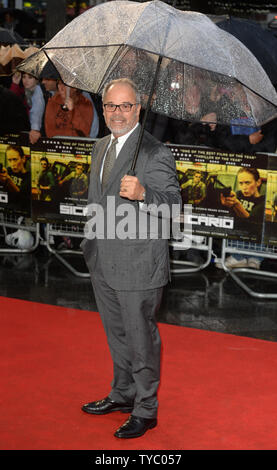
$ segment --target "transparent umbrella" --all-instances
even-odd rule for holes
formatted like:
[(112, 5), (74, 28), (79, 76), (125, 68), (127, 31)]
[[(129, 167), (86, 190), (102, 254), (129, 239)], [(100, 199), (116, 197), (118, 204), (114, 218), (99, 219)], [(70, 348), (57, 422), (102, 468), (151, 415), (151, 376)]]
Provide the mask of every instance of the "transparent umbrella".
[(100, 93), (107, 82), (114, 78), (128, 77), (135, 81), (143, 97), (143, 106), (155, 112), (179, 119), (191, 121), (205, 120), (229, 125), (236, 118), (245, 117), (245, 125), (259, 126), (269, 121), (277, 116), (277, 94), (266, 73), (252, 53), (238, 40), (233, 36), (219, 28), (206, 16), (200, 13), (180, 11), (158, 0), (148, 2), (116, 1), (104, 3), (92, 8), (76, 18), (58, 33), (42, 48), (40, 54), (32, 62), (21, 64), (21, 69), (35, 66), (38, 75), (49, 58), (67, 85), (95, 93)]

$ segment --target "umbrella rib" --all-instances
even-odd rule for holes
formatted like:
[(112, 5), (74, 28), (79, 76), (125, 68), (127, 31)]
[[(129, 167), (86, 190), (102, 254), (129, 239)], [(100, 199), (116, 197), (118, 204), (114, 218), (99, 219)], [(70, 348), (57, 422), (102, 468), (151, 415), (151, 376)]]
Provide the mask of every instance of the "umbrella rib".
[(262, 98), (262, 99), (276, 108), (276, 105), (260, 94), (252, 89), (248, 86), (246, 85), (236, 78), (236, 81), (241, 85), (252, 92), (253, 93), (260, 98)]
[(116, 47), (126, 45), (122, 43), (116, 43), (114, 44), (105, 44), (104, 47), (102, 43), (102, 45), (93, 45), (85, 46), (87, 45), (79, 46), (64, 46), (46, 47), (41, 48), (44, 50), (49, 50), (47, 51), (54, 50), (52, 51), (63, 49), (89, 49), (108, 47)]

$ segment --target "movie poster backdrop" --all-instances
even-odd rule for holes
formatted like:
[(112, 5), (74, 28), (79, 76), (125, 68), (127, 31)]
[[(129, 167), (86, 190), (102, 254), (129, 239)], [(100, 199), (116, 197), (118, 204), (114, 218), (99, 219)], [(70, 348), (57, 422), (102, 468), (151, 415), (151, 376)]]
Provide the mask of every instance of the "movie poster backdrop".
[(91, 162), (91, 154), (94, 141), (90, 140), (82, 140), (62, 138), (53, 138), (51, 139), (41, 139), (37, 145), (33, 147), (31, 154), (32, 198), (32, 219), (38, 222), (61, 222), (81, 224), (86, 222), (86, 212), (90, 166)]
[(277, 155), (273, 154), (268, 154), (268, 168), (266, 202), (265, 218), (264, 227), (264, 235), (263, 239), (264, 243), (269, 245), (276, 246), (277, 244)]
[[(260, 244), (263, 239), (263, 232), (267, 201), (268, 161), (268, 156), (260, 154), (254, 155), (238, 154), (200, 147), (190, 147), (175, 145), (169, 145), (175, 158), (177, 171), (180, 184), (183, 204), (192, 204), (192, 212), (187, 223), (191, 223), (192, 233), (199, 235), (245, 240)], [(276, 171), (274, 182), (276, 190), (277, 175)], [(271, 189), (270, 195), (272, 199), (273, 189)], [(275, 172), (271, 171), (270, 175)]]
[(31, 160), (30, 153), (31, 153), (28, 134), (12, 134), (0, 137), (0, 212), (5, 213), (11, 213), (17, 216), (31, 217)]
[[(184, 224), (191, 225), (192, 233), (197, 235), (229, 238), (273, 245), (277, 246), (277, 154), (260, 154), (252, 155), (231, 153), (208, 148), (168, 144), (174, 156), (181, 189), (183, 204), (191, 204), (192, 210)], [(27, 133), (18, 135), (9, 135), (0, 137), (0, 212), (7, 212), (32, 218), (35, 222), (61, 222), (81, 224), (86, 223), (86, 212), (89, 174), (94, 141), (86, 139), (62, 138), (42, 139), (34, 146), (30, 146)], [(244, 210), (237, 211), (230, 202), (237, 201), (241, 203), (236, 205)]]

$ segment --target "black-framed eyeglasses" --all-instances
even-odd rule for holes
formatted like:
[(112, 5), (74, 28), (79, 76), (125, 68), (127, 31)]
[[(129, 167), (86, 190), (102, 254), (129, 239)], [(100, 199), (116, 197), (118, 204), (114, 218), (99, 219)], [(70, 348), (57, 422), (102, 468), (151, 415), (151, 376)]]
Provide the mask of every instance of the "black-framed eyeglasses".
[(132, 104), (130, 103), (115, 104), (111, 103), (107, 103), (103, 105), (106, 111), (109, 112), (115, 112), (116, 109), (119, 108), (121, 112), (130, 112), (133, 106), (137, 105), (137, 103)]

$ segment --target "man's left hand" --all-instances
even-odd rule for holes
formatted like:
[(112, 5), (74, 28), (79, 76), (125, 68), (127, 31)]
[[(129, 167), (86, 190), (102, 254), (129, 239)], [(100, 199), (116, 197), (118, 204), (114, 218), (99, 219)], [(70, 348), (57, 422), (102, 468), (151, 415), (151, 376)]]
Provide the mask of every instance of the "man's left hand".
[(121, 179), (120, 192), (120, 196), (131, 200), (137, 200), (142, 201), (143, 199), (143, 194), (145, 191), (145, 189), (141, 184), (138, 178), (134, 176), (126, 175)]

